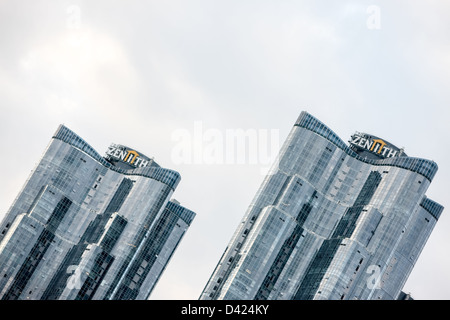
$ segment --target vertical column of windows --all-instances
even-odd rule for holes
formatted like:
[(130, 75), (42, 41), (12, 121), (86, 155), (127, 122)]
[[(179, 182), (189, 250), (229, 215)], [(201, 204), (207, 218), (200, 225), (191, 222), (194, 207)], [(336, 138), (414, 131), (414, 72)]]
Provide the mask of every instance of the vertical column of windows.
[(54, 238), (54, 233), (62, 220), (68, 211), (72, 203), (73, 202), (64, 196), (58, 203), (50, 216), (46, 227), (41, 234), (27, 257), (17, 273), (12, 284), (2, 299), (5, 300), (13, 300), (18, 299), (30, 279)]
[(313, 202), (316, 197), (317, 191), (314, 191), (308, 202), (303, 205), (296, 218), (297, 223), (294, 229), (284, 242), (273, 263), (255, 296), (255, 300), (267, 300), (273, 288), (292, 253), (303, 232), (303, 228), (302, 227), (307, 217), (310, 213), (313, 207)]
[(313, 298), (339, 247), (341, 245), (342, 239), (350, 237), (355, 229), (357, 221), (365, 205), (369, 203), (381, 181), (382, 175), (378, 172), (373, 170), (369, 175), (356, 200), (353, 206), (348, 209), (338, 224), (330, 239), (324, 241), (321, 247), (308, 268), (305, 277), (297, 291), (294, 297), (295, 300), (308, 300)]

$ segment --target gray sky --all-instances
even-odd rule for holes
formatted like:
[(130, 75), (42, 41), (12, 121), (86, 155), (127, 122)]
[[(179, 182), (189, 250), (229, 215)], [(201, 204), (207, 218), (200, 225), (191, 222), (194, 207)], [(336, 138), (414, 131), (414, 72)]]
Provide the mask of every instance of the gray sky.
[[(226, 133), (243, 129), (258, 133), (258, 140), (263, 138), (265, 130), (276, 133), (281, 146), (301, 110), (307, 110), (326, 124), (345, 141), (356, 131), (372, 133), (406, 149), (407, 155), (435, 160), (440, 168), (427, 193), (428, 197), (450, 208), (447, 192), (450, 179), (448, 142), (450, 138), (450, 90), (450, 4), (445, 1), (316, 1), (267, 1), (263, 0), (219, 1), (172, 0), (160, 1), (0, 1), (0, 133), (3, 155), (0, 159), (0, 218), (4, 215), (45, 149), (58, 125), (63, 123), (82, 137), (102, 154), (112, 142), (130, 146), (155, 159), (160, 165), (179, 171), (183, 179), (173, 197), (198, 214), (152, 295), (151, 299), (197, 299), (263, 179), (260, 163), (234, 161), (230, 163), (175, 161), (174, 152), (180, 143), (173, 134), (181, 132), (191, 133), (192, 144), (182, 145), (196, 154), (195, 133), (201, 125), (203, 139), (222, 138), (215, 151), (226, 145)], [(450, 299), (449, 215), (445, 209), (404, 289), (418, 299)]]

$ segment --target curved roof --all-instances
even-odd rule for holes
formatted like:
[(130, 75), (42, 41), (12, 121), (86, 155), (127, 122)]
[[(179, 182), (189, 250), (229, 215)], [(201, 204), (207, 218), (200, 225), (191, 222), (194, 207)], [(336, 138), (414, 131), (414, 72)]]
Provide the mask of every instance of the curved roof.
[(295, 126), (301, 127), (316, 133), (327, 139), (341, 149), (350, 156), (360, 161), (373, 165), (398, 167), (412, 171), (422, 175), (431, 182), (435, 175), (438, 169), (437, 164), (433, 161), (425, 159), (410, 157), (406, 156), (381, 159), (370, 159), (362, 157), (355, 152), (335, 133), (328, 127), (320, 121), (303, 110), (294, 125)]
[(426, 210), (437, 220), (438, 220), (440, 216), (443, 211), (444, 207), (438, 203), (426, 197), (425, 196), (420, 204), (421, 208), (422, 207)]
[(85, 141), (75, 133), (63, 125), (60, 125), (52, 138), (57, 139), (69, 144), (90, 156), (91, 157), (105, 167), (116, 172), (126, 175), (133, 175), (142, 176), (156, 180), (166, 184), (175, 189), (181, 178), (180, 174), (176, 171), (155, 166), (138, 168), (130, 170), (125, 170), (115, 166), (106, 160), (93, 148)]

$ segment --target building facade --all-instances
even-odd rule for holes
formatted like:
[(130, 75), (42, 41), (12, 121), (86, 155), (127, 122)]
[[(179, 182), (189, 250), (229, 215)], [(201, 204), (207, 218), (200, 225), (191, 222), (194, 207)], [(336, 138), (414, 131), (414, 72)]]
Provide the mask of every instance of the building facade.
[(437, 164), (431, 161), (407, 156), (403, 150), (378, 137), (356, 132), (347, 145), (328, 127), (306, 112), (302, 111), (281, 149), (278, 160), (264, 180), (201, 294), (200, 299), (297, 300), (397, 299), (415, 263), (444, 207), (427, 197), (425, 193), (437, 171)]
[(78, 300), (143, 300), (148, 298), (183, 236), (194, 218), (195, 213), (183, 207), (171, 198), (180, 180), (178, 172), (160, 167), (155, 161), (125, 146), (112, 144), (104, 158), (81, 138), (62, 124), (55, 133), (45, 152), (0, 224), (0, 298), (4, 300), (23, 299), (55, 300), (59, 299)]

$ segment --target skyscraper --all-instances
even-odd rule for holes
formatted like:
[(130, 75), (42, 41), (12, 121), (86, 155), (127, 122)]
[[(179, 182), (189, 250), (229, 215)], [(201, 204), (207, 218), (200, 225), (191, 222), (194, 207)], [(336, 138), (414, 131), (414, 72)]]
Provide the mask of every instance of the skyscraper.
[(200, 299), (267, 299), (271, 300), (350, 299), (396, 299), (408, 277), (444, 207), (427, 197), (425, 193), (437, 171), (437, 164), (431, 161), (407, 156), (403, 150), (378, 137), (363, 133), (355, 133), (347, 145), (328, 127), (306, 112), (302, 112), (281, 149), (278, 160), (264, 180), (201, 294)]
[(105, 299), (141, 300), (148, 298), (184, 234), (194, 218), (195, 213), (183, 207), (171, 197), (180, 180), (178, 172), (160, 167), (155, 161), (126, 146), (111, 144), (104, 158), (81, 138), (62, 124), (55, 133), (44, 154), (0, 224), (0, 297), (5, 300), (16, 299), (92, 299), (96, 300)]

